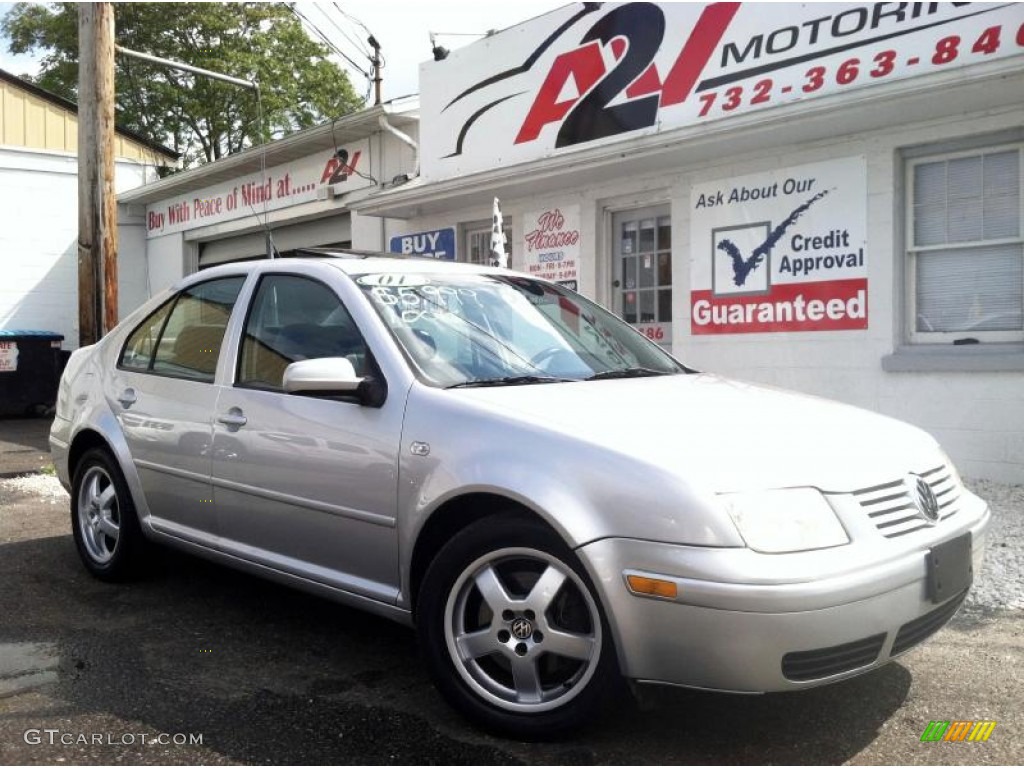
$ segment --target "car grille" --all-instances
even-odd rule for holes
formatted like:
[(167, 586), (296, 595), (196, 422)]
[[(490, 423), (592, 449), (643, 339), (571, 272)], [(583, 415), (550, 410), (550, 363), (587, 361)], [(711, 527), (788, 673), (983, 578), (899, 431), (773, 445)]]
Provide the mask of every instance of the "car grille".
[(782, 660), (782, 672), (787, 679), (795, 681), (805, 681), (819, 679), (849, 671), (869, 665), (877, 660), (886, 639), (886, 634), (882, 633), (848, 643), (816, 650), (787, 653)]
[(926, 614), (903, 625), (898, 632), (891, 651), (892, 656), (903, 652), (926, 639), (944, 626), (954, 615), (967, 594), (967, 589), (939, 607)]
[[(853, 494), (881, 533), (888, 538), (894, 538), (915, 532), (930, 525), (919, 515), (919, 511), (902, 478), (891, 482), (857, 491)], [(939, 503), (939, 521), (946, 520), (958, 512), (961, 491), (950, 469), (944, 464), (920, 474), (932, 489)]]

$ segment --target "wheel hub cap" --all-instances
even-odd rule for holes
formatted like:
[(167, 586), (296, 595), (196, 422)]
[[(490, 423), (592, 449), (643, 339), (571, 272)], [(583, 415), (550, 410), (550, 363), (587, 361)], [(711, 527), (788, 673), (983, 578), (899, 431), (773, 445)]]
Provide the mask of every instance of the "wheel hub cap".
[(534, 629), (532, 623), (526, 618), (521, 617), (514, 620), (511, 625), (510, 629), (513, 636), (520, 640), (525, 640), (529, 638), (533, 635)]

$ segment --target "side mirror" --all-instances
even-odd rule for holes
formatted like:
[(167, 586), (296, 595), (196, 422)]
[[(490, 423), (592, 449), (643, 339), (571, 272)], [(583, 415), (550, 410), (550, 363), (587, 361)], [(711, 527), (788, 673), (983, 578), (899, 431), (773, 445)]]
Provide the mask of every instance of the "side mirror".
[(356, 396), (365, 379), (357, 376), (352, 362), (345, 357), (331, 357), (299, 361), (289, 364), (283, 373), (283, 389), (289, 393), (324, 397), (337, 396)]

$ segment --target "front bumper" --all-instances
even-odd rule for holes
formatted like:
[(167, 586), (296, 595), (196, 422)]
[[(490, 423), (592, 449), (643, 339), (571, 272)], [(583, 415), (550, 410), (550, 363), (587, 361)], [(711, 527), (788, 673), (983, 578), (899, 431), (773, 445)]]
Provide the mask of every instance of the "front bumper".
[[(751, 573), (751, 563), (762, 557), (745, 549), (707, 549), (625, 539), (603, 539), (577, 550), (600, 594), (616, 644), (622, 672), (627, 678), (715, 690), (749, 693), (794, 690), (844, 679), (877, 668), (922, 640), (950, 620), (966, 593), (961, 593), (938, 605), (927, 597), (926, 545), (877, 563), (821, 578), (772, 583), (762, 579), (716, 581), (713, 575)], [(974, 574), (980, 571), (990, 514), (984, 503), (976, 499), (977, 508), (963, 517), (971, 521), (942, 532), (941, 542), (971, 531)], [(631, 594), (623, 577), (629, 572), (675, 581), (679, 593), (675, 601)]]

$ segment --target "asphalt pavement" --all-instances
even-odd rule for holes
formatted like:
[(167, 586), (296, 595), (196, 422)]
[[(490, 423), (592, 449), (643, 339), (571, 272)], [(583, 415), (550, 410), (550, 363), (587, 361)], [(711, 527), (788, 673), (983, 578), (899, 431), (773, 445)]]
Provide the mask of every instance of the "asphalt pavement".
[(48, 442), (48, 435), (50, 420), (35, 418), (0, 418), (0, 479), (15, 477), (22, 474), (38, 472), (51, 464)]
[[(493, 738), (462, 721), (436, 694), (416, 653), (413, 632), (393, 623), (180, 554), (161, 553), (147, 579), (128, 585), (108, 585), (92, 579), (79, 564), (70, 533), (67, 497), (50, 476), (8, 478), (20, 461), (36, 464), (48, 424), (33, 419), (0, 422), (0, 764), (73, 764), (383, 764), (1021, 764), (1024, 760), (1024, 611), (961, 612), (949, 627), (895, 663), (856, 679), (795, 694), (736, 696), (660, 688), (648, 690), (641, 705), (627, 698), (609, 704), (602, 716), (582, 732), (551, 742), (532, 744)], [(998, 724), (985, 743), (921, 743), (920, 736), (931, 720), (994, 720)]]

